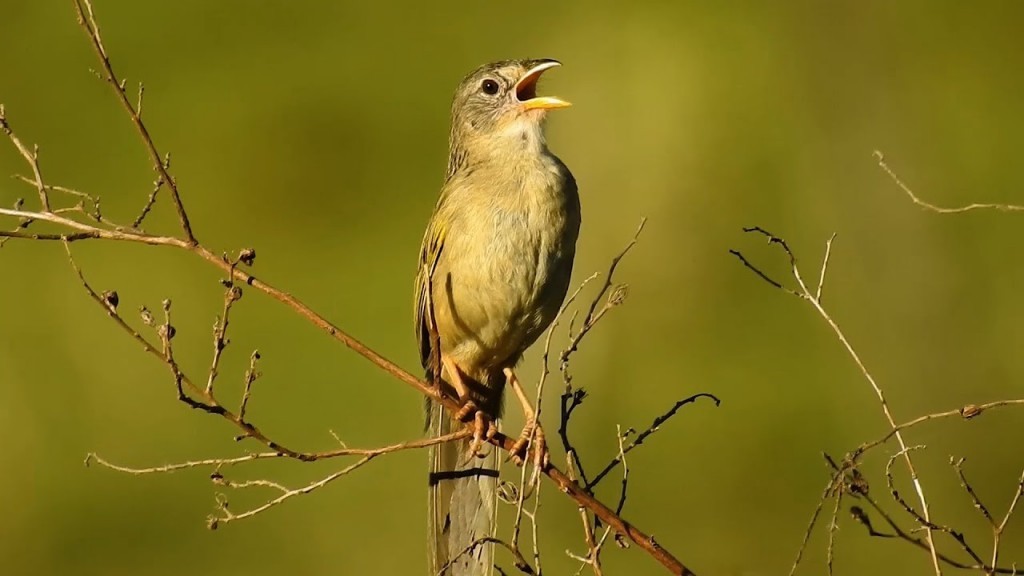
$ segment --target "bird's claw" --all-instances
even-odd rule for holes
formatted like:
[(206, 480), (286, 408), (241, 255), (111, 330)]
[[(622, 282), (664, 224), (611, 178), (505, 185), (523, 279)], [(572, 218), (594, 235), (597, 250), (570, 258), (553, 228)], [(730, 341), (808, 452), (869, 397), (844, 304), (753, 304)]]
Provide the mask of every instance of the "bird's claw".
[(454, 420), (461, 422), (469, 422), (471, 415), (479, 414), (479, 410), (475, 403), (471, 400), (467, 399), (458, 411), (454, 415)]
[(524, 427), (519, 437), (510, 450), (510, 457), (517, 466), (522, 466), (529, 455), (528, 448), (532, 448), (533, 463), (539, 470), (544, 468), (550, 463), (550, 454), (546, 444), (545, 436), (543, 430), (536, 419), (530, 419)]
[(474, 427), (472, 439), (469, 448), (469, 453), (470, 457), (475, 457), (482, 458), (486, 456), (481, 450), (484, 444), (490, 441), (499, 432), (498, 428), (492, 419), (484, 411), (476, 410), (473, 419)]

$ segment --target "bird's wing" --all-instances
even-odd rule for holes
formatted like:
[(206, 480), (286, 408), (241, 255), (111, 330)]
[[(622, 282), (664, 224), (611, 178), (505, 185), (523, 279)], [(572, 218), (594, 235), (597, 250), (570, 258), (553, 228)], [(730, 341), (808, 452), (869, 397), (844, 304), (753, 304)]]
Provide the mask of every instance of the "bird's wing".
[(439, 351), (435, 350), (430, 334), (436, 331), (433, 314), (432, 295), (433, 276), (443, 250), (446, 227), (437, 216), (445, 199), (443, 195), (422, 239), (418, 269), (415, 282), (415, 327), (422, 367), (427, 371), (428, 378), (432, 378), (433, 367), (439, 360)]
[[(465, 459), (470, 441), (465, 439), (432, 446), (429, 451), (431, 480), (428, 504), (430, 567), (433, 575), (448, 564), (447, 576), (486, 576), (492, 573), (493, 553), (491, 546), (479, 546), (469, 553), (459, 555), (471, 544), (484, 537), (494, 536), (496, 523), (498, 451), (492, 449), (485, 459)], [(421, 361), (428, 379), (432, 380), (440, 358), (440, 351), (432, 340), (432, 333), (436, 336), (432, 298), (434, 281), (441, 281), (436, 272), (445, 247), (445, 241), (453, 224), (450, 211), (455, 207), (451, 192), (453, 186), (450, 178), (442, 191), (422, 241), (415, 285), (415, 325)], [(441, 405), (427, 400), (427, 427), (429, 436), (436, 437), (455, 431), (460, 424), (454, 421)]]

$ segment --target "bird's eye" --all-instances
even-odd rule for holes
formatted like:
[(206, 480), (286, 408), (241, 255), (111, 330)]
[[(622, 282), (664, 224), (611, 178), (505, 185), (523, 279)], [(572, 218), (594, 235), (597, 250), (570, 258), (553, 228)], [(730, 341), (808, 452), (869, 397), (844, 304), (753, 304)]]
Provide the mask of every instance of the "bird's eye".
[(490, 95), (495, 95), (499, 90), (499, 85), (495, 80), (491, 79), (485, 79), (481, 85), (481, 89), (485, 94)]

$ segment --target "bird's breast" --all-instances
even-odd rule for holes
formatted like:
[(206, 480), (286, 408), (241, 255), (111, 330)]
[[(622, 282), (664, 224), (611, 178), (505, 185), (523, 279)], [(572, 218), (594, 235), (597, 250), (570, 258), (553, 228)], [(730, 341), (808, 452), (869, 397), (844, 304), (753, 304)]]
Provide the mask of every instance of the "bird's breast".
[(446, 300), (444, 315), (451, 318), (450, 330), (440, 335), (451, 344), (450, 349), (469, 363), (482, 366), (502, 363), (519, 356), (553, 320), (567, 291), (580, 220), (575, 181), (558, 159), (552, 157), (541, 164), (492, 174), (473, 184), (477, 193), (466, 194), (460, 201), (460, 220), (449, 233), (445, 248), (444, 293), (438, 296)]

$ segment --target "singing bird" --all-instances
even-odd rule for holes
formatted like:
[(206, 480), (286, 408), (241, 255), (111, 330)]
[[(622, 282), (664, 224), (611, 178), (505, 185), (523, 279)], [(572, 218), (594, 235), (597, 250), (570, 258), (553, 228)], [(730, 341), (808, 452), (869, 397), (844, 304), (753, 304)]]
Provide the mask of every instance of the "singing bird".
[(482, 66), (466, 76), (455, 91), (451, 113), (450, 151), (445, 182), (422, 241), (416, 285), (415, 321), (421, 361), (429, 379), (464, 406), (458, 415), (447, 414), (438, 403), (428, 403), (428, 429), (434, 437), (449, 433), (471, 420), (475, 423), (473, 439), (440, 444), (431, 449), (429, 520), (432, 575), (445, 568), (450, 576), (489, 575), (492, 564), (490, 546), (478, 546), (470, 553), (459, 555), (479, 538), (493, 535), (495, 523), (497, 451), (480, 457), (481, 444), (496, 430), (494, 421), (500, 417), (503, 391), (508, 384), (522, 406), (527, 424), (513, 452), (521, 452), (528, 438), (533, 438), (534, 454), (546, 454), (535, 413), (513, 371), (519, 359), (553, 321), (567, 293), (581, 220), (576, 180), (564, 163), (547, 148), (544, 131), (546, 112), (571, 105), (560, 98), (537, 95), (537, 82), (544, 72), (561, 64), (551, 59), (502, 61)]

